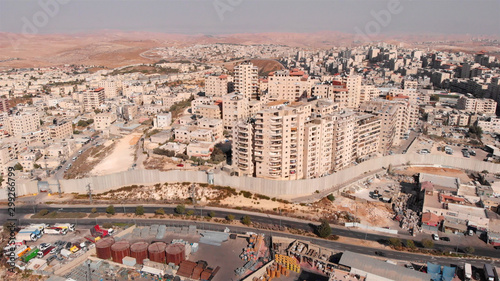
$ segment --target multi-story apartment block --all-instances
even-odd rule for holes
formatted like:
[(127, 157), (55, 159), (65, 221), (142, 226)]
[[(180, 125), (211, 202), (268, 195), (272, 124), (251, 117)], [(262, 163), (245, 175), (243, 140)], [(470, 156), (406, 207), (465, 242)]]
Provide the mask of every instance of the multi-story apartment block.
[(205, 129), (208, 129), (212, 131), (213, 139), (215, 141), (221, 141), (223, 137), (223, 122), (221, 119), (203, 118), (198, 120), (198, 127)]
[(253, 146), (254, 138), (254, 125), (247, 120), (242, 120), (235, 125), (233, 129), (233, 136), (232, 140), (233, 142), (232, 157), (233, 165), (235, 169), (240, 175), (253, 176), (255, 175), (254, 154)]
[(50, 125), (48, 129), (49, 129), (50, 138), (53, 139), (63, 139), (71, 137), (73, 134), (73, 130), (72, 123), (67, 121), (61, 121), (55, 120), (54, 124)]
[(105, 80), (99, 82), (98, 85), (100, 88), (104, 88), (104, 95), (106, 99), (109, 99), (114, 98), (118, 96), (117, 84), (115, 81), (111, 80)]
[(0, 112), (8, 112), (10, 108), (9, 104), (9, 100), (8, 100), (4, 98), (0, 98)]
[(244, 62), (234, 68), (235, 77), (234, 78), (234, 87), (235, 91), (241, 94), (245, 99), (249, 100), (253, 99), (257, 99), (258, 95), (258, 68), (250, 62)]
[(309, 121), (305, 124), (304, 131), (304, 153), (303, 157), (304, 169), (303, 168), (304, 173), (303, 178), (312, 178), (321, 176), (327, 174), (333, 170), (332, 159), (333, 154), (334, 126), (333, 118), (329, 115), (324, 118), (316, 118)]
[(221, 119), (221, 109), (219, 105), (218, 104), (214, 104), (206, 105), (203, 104), (196, 107), (196, 108), (193, 113), (204, 118), (219, 119)]
[(163, 113), (157, 114), (155, 118), (153, 120), (153, 127), (156, 128), (164, 129), (169, 127), (171, 125), (172, 121), (172, 116), (171, 112), (166, 112), (168, 113)]
[(344, 78), (346, 86), (348, 91), (347, 92), (348, 97), (347, 98), (347, 107), (350, 108), (356, 108), (358, 107), (360, 102), (361, 88), (362, 77), (357, 75), (352, 75), (345, 78)]
[(108, 129), (110, 125), (116, 121), (117, 119), (117, 115), (113, 113), (100, 113), (95, 116), (94, 122), (95, 130), (98, 131), (102, 131)]
[(489, 118), (481, 120), (477, 120), (477, 126), (481, 127), (482, 131), (485, 132), (500, 134), (500, 119), (499, 117), (495, 117), (493, 118)]
[(248, 100), (244, 95), (237, 93), (232, 93), (227, 95), (223, 96), (223, 113), (222, 111), (224, 129), (228, 130), (232, 130), (232, 128), (239, 120), (244, 119), (249, 117), (249, 113)]
[(271, 101), (282, 100), (293, 101), (297, 101), (303, 98), (307, 98), (311, 96), (311, 90), (313, 85), (312, 81), (304, 72), (297, 69), (289, 70), (276, 71), (269, 74), (268, 81), (268, 99)]
[(461, 96), (458, 100), (457, 105), (457, 109), (460, 109), (469, 112), (476, 113), (491, 114), (495, 114), (497, 106), (497, 102), (491, 99), (478, 99), (465, 96)]
[(90, 90), (83, 92), (83, 102), (84, 110), (87, 111), (92, 111), (97, 108), (102, 104), (103, 104), (105, 99), (104, 88), (101, 87), (96, 89)]
[(14, 136), (20, 136), (26, 133), (30, 133), (39, 130), (40, 126), (40, 120), (39, 116), (37, 112), (25, 112), (21, 113), (17, 113), (16, 115), (9, 117), (8, 124), (8, 132)]
[(220, 75), (218, 76), (208, 76), (205, 80), (205, 92), (206, 96), (210, 96), (221, 97), (227, 94), (231, 91), (232, 91), (232, 77), (231, 77), (227, 75)]

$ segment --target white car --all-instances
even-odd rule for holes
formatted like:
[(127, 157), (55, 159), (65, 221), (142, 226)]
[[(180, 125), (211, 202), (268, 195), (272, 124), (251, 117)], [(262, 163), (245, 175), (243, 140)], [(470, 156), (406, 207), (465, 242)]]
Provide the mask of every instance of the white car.
[(432, 234), (432, 236), (433, 240), (438, 241), (439, 241), (439, 236), (436, 234)]
[(43, 243), (38, 246), (38, 248), (41, 250), (39, 251), (43, 251), (49, 248), (51, 245), (50, 243)]

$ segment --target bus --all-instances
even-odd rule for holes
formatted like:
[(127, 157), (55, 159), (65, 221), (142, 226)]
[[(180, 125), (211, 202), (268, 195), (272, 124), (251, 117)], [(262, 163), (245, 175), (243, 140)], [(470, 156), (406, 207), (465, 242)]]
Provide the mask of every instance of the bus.
[(490, 281), (495, 281), (495, 276), (492, 265), (490, 264), (484, 264), (484, 270), (485, 280)]
[(465, 263), (464, 268), (464, 272), (465, 280), (468, 281), (466, 280), (471, 280), (472, 276), (472, 269), (471, 264), (467, 263)]

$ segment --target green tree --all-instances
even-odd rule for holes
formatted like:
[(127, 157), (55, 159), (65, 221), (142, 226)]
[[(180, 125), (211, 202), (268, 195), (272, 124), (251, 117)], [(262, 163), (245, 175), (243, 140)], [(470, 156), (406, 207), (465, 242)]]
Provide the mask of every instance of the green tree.
[(465, 248), (464, 251), (468, 254), (473, 254), (475, 252), (475, 248), (471, 246), (469, 246)]
[(429, 249), (434, 247), (434, 242), (432, 240), (428, 239), (423, 239), (421, 242), (424, 247)]
[(215, 212), (214, 211), (210, 211), (208, 214), (208, 215), (210, 218), (214, 218), (215, 216)]
[(335, 199), (334, 195), (333, 194), (329, 194), (327, 197), (327, 199), (333, 202)]
[(41, 167), (42, 166), (38, 164), (34, 164), (34, 169), (40, 169)]
[(106, 213), (113, 215), (115, 214), (115, 209), (113, 205), (109, 205), (106, 209)]
[(38, 213), (40, 216), (44, 216), (48, 214), (50, 212), (46, 209), (43, 209), (38, 212)]
[(179, 205), (178, 204), (175, 210), (176, 213), (179, 214), (184, 214), (186, 211), (186, 209), (184, 205), (182, 204)]
[(394, 247), (401, 247), (402, 245), (402, 243), (400, 239), (391, 237), (390, 239), (389, 237), (389, 241), (390, 245), (392, 245)]
[(248, 226), (249, 225), (252, 223), (251, 220), (251, 218), (247, 215), (246, 215), (241, 219), (241, 223)]
[(322, 238), (325, 238), (331, 235), (332, 234), (332, 230), (328, 221), (324, 220), (322, 220), (321, 224), (317, 227), (316, 232), (317, 230), (317, 235)]
[(144, 215), (145, 211), (143, 206), (141, 205), (139, 206), (137, 206), (135, 212), (136, 215)]
[(195, 215), (193, 214), (195, 213), (194, 210), (188, 210), (186, 214), (189, 216)]
[(406, 247), (411, 249), (415, 249), (416, 248), (415, 244), (413, 240), (408, 239), (407, 241), (406, 239)]
[(19, 163), (17, 163), (14, 165), (14, 169), (17, 170), (23, 171), (21, 170), (23, 170), (23, 166)]
[(234, 215), (230, 214), (226, 216), (226, 220), (230, 221), (234, 220)]
[(91, 209), (91, 213), (94, 213), (92, 214), (97, 213), (97, 207), (96, 209), (95, 207)]
[(163, 208), (158, 208), (160, 209), (155, 210), (155, 214), (158, 215), (165, 215), (165, 212)]
[(222, 150), (216, 146), (213, 151), (210, 157), (212, 161), (218, 163), (222, 162), (226, 160), (226, 156)]

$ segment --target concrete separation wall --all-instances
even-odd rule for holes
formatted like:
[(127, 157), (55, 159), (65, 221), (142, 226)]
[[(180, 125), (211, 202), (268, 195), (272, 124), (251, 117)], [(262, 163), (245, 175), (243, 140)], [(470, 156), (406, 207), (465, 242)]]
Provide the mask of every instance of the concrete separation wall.
[[(500, 165), (492, 163), (463, 158), (440, 155), (422, 155), (421, 154), (406, 154), (391, 155), (370, 160), (321, 178), (290, 181), (272, 180), (259, 178), (230, 176), (226, 173), (218, 171), (214, 174), (214, 185), (229, 186), (234, 188), (262, 194), (272, 197), (299, 197), (313, 194), (317, 191), (322, 192), (332, 192), (338, 190), (344, 184), (359, 176), (386, 168), (390, 165), (397, 166), (408, 164), (413, 165), (436, 165), (475, 171), (487, 170), (491, 173), (500, 173)], [(89, 183), (94, 193), (100, 193), (130, 185), (148, 185), (167, 182), (182, 182), (207, 183), (208, 176), (206, 172), (177, 170), (163, 172), (155, 170), (132, 170), (103, 176), (69, 180), (60, 180), (62, 191), (66, 193), (86, 193), (87, 187)], [(26, 195), (32, 193), (37, 193), (37, 187), (36, 180), (19, 184), (17, 189), (18, 195)], [(57, 181), (50, 181), (52, 192), (57, 192), (56, 187)]]

